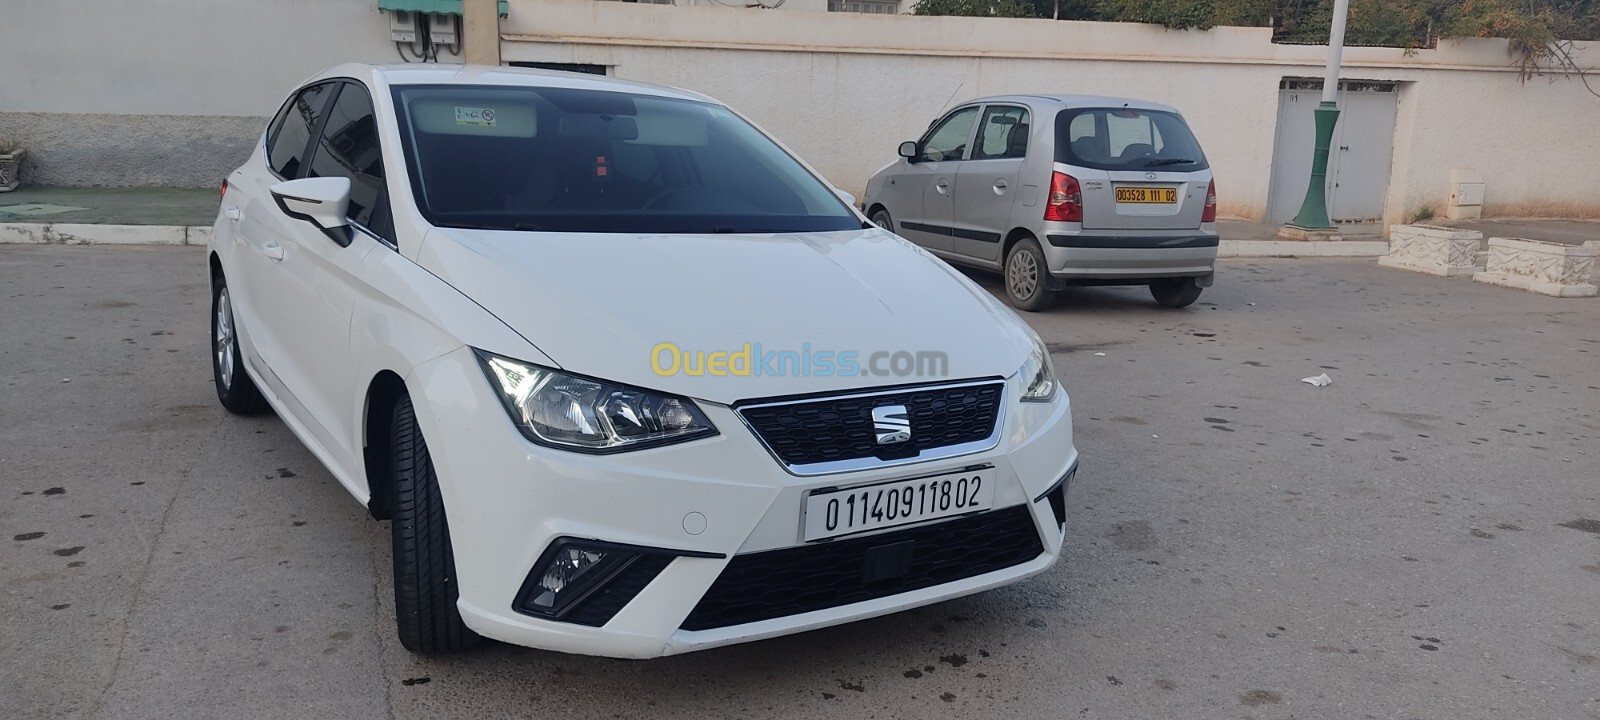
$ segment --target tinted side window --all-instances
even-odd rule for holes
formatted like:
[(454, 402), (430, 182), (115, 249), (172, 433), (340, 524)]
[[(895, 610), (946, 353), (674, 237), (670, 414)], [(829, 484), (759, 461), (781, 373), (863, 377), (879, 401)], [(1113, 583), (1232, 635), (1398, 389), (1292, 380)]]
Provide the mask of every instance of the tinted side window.
[(370, 97), (363, 87), (347, 82), (328, 112), (328, 118), (311, 159), (307, 177), (347, 177), (352, 185), (347, 215), (351, 220), (387, 238), (384, 204), (384, 171), (373, 107)]
[(917, 161), (959, 160), (963, 158), (979, 108), (970, 107), (961, 109), (948, 116), (932, 130), (922, 143)]
[(270, 167), (281, 176), (287, 179), (296, 179), (304, 165), (304, 152), (334, 86), (331, 82), (303, 89), (282, 111), (269, 140), (268, 153)]
[(985, 109), (972, 159), (1025, 158), (1030, 127), (1027, 109), (1013, 106), (990, 106)]

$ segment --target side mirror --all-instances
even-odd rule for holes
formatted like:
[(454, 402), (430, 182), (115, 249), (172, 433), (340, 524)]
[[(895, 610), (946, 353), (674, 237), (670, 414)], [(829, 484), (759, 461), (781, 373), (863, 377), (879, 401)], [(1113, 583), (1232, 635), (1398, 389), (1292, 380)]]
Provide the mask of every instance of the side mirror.
[(281, 211), (291, 218), (308, 222), (317, 227), (342, 247), (352, 243), (346, 215), (351, 191), (351, 180), (343, 177), (319, 177), (293, 180), (278, 183), (270, 187), (270, 192)]
[(918, 153), (917, 143), (914, 141), (906, 141), (899, 144), (898, 153), (901, 157), (914, 160)]
[(848, 205), (855, 207), (857, 202), (857, 201), (854, 195), (842, 189), (835, 188), (834, 191), (836, 195)]

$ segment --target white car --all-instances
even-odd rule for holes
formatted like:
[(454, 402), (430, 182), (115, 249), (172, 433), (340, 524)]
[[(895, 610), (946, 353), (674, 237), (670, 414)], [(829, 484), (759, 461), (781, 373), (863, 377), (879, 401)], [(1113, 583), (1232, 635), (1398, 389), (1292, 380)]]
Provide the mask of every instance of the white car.
[(483, 637), (566, 652), (636, 658), (666, 655), (834, 625), (994, 588), (1048, 570), (1061, 552), (1067, 487), (1077, 467), (1068, 402), (1038, 336), (988, 293), (923, 250), (865, 221), (843, 195), (737, 113), (697, 93), (580, 75), (482, 67), (341, 65), (317, 75), (288, 97), (247, 162), (227, 178), (208, 256), (213, 289), (214, 382), (223, 406), (238, 414), (272, 409), (374, 517), (392, 519), (396, 612), (401, 643), (417, 653), (463, 649)]

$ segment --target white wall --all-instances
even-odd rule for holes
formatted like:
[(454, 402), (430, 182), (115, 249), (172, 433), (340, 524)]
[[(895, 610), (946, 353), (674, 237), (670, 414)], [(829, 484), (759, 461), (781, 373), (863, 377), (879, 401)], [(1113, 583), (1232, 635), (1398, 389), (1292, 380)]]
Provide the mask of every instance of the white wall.
[[(1146, 25), (1004, 19), (895, 16), (824, 12), (827, 0), (786, 0), (782, 12), (713, 4), (678, 6), (578, 0), (513, 0), (501, 27), (503, 59), (609, 65), (614, 76), (691, 88), (717, 97), (756, 119), (842, 187), (859, 194), (868, 176), (893, 158), (897, 142), (916, 136), (949, 101), (1005, 92), (1050, 91), (1132, 96), (1174, 104), (1185, 112), (1216, 168), (1223, 212), (1246, 217), (1264, 216), (1271, 174), (1279, 81), (1286, 76), (1320, 76), (1325, 47), (1275, 45), (1262, 27), (1173, 32)], [(0, 134), (28, 141), (35, 177), (63, 184), (208, 184), (236, 163), (289, 88), (322, 67), (345, 61), (391, 62), (399, 59), (375, 0), (148, 0), (116, 3), (87, 0), (3, 0), (8, 38), (0, 44)], [(1402, 82), (1387, 218), (1392, 223), (1425, 204), (1442, 210), (1452, 167), (1474, 167), (1488, 180), (1486, 215), (1600, 216), (1600, 100), (1569, 79), (1518, 81), (1503, 40), (1447, 41), (1437, 50), (1348, 48), (1344, 78)], [(1579, 62), (1600, 69), (1600, 48), (1590, 48)], [(197, 128), (213, 128), (197, 146)]]
[(257, 116), (274, 113), (287, 91), (304, 78), (339, 61), (398, 62), (399, 56), (389, 37), (386, 17), (376, 9), (376, 0), (149, 0), (108, 2), (104, 0), (4, 0), (0, 19), (6, 30), (0, 54), (0, 111)]
[[(1129, 96), (1169, 103), (1183, 110), (1206, 149), (1217, 173), (1223, 213), (1253, 218), (1264, 217), (1271, 175), (1279, 81), (1285, 77), (1321, 77), (1326, 47), (1275, 45), (1265, 28), (1217, 28), (1210, 31), (1170, 31), (1148, 25), (977, 18), (946, 18), (825, 13), (776, 13), (750, 9), (645, 5), (577, 0), (511, 0), (511, 14), (502, 24), (504, 59), (607, 64), (614, 76), (691, 88), (729, 103), (762, 124), (847, 190), (859, 193), (869, 175), (894, 158), (897, 142), (917, 136), (950, 100), (1013, 92), (1064, 92)], [(1393, 223), (1425, 204), (1442, 211), (1452, 166), (1476, 166), (1488, 181), (1487, 213), (1600, 217), (1600, 101), (1571, 80), (1518, 82), (1504, 40), (1464, 40), (1409, 54), (1394, 48), (1348, 48), (1344, 78), (1403, 82), (1386, 221)], [(1600, 52), (1591, 50), (1579, 61), (1600, 68)]]

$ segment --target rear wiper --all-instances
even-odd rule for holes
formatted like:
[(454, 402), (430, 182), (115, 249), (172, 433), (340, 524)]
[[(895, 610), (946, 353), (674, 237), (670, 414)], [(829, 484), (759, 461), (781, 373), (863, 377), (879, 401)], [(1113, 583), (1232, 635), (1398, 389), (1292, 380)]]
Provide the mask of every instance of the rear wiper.
[(1154, 167), (1181, 164), (1185, 164), (1199, 162), (1193, 159), (1183, 158), (1167, 158), (1163, 159), (1156, 159), (1145, 162), (1145, 167)]

